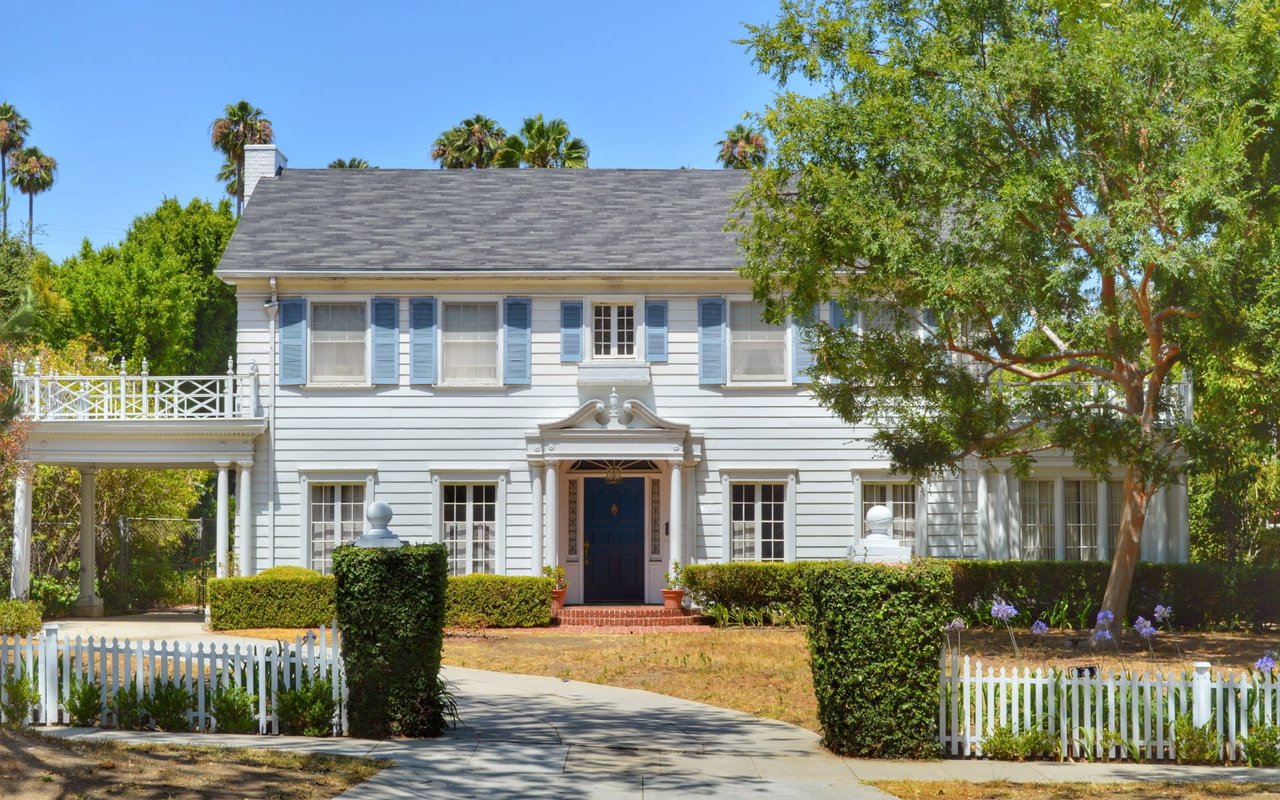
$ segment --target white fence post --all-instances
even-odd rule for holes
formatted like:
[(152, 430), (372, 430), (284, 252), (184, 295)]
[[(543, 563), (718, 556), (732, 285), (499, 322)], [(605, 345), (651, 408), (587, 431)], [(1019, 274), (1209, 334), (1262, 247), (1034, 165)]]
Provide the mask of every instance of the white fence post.
[(1192, 681), (1192, 721), (1194, 726), (1201, 727), (1209, 723), (1211, 718), (1211, 700), (1209, 671), (1211, 666), (1209, 662), (1194, 662), (1194, 675)]
[(58, 634), (59, 626), (55, 623), (43, 625), (39, 658), (37, 688), (40, 696), (41, 722), (46, 725), (58, 723), (59, 691)]

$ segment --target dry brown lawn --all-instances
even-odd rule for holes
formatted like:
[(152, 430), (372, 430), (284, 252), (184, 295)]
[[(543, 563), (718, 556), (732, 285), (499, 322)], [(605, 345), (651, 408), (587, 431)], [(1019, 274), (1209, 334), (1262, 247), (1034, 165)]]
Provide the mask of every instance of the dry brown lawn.
[(283, 753), (158, 745), (128, 746), (103, 742), (57, 740), (22, 731), (0, 730), (0, 795), (9, 800), (82, 800), (125, 797), (135, 800), (236, 800), (243, 798), (270, 798), (274, 800), (316, 800), (331, 798), (389, 766), (387, 761)]
[(1212, 798), (1234, 798), (1240, 800), (1251, 798), (1280, 798), (1280, 784), (1238, 784), (1224, 783), (1183, 784), (1163, 783), (1104, 784), (1020, 784), (1000, 782), (978, 784), (952, 781), (889, 781), (872, 784), (884, 791), (904, 800), (918, 800), (942, 798), (949, 800), (1075, 800), (1079, 798), (1141, 798), (1145, 800), (1208, 800)]
[(1007, 632), (1003, 630), (975, 630), (962, 632), (959, 653), (981, 660), (984, 666), (1068, 667), (1094, 664), (1106, 670), (1130, 668), (1137, 671), (1151, 669), (1180, 672), (1189, 669), (1194, 661), (1209, 661), (1215, 668), (1248, 669), (1268, 650), (1280, 651), (1280, 633), (1159, 632), (1153, 643), (1154, 659), (1143, 639), (1130, 632), (1120, 637), (1118, 642), (1091, 644), (1089, 631), (1053, 631), (1039, 638), (1015, 629), (1022, 659), (1016, 658)]

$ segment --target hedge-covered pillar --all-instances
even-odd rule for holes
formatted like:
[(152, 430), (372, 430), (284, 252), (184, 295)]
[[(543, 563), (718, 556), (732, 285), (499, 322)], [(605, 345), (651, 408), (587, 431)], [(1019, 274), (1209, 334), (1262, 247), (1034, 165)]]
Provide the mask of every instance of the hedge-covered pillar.
[(348, 691), (348, 723), (352, 736), (371, 738), (439, 736), (445, 725), (440, 671), (447, 586), (447, 554), (444, 545), (430, 544), (388, 549), (364, 549), (351, 546), (338, 547), (332, 559), (336, 583), (336, 605)]
[(953, 617), (951, 571), (945, 564), (920, 559), (908, 565), (848, 564), (810, 572), (808, 582), (811, 605), (808, 633), (813, 679), (825, 746), (839, 755), (884, 758), (916, 758), (938, 755), (937, 724), (939, 654), (942, 627)]

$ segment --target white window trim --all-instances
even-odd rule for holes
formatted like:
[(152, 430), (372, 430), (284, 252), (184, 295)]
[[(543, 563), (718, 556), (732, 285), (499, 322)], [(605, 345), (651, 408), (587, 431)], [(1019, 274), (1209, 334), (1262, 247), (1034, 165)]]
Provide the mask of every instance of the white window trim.
[(298, 467), (299, 515), (299, 564), (310, 569), (311, 531), (311, 500), (310, 489), (312, 485), (360, 484), (365, 484), (365, 509), (376, 499), (377, 468), (373, 466), (349, 466), (337, 467), (304, 465)]
[[(431, 388), (440, 389), (494, 389), (505, 388), (504, 377), (505, 349), (505, 305), (506, 295), (496, 296), (489, 294), (461, 294), (457, 295), (434, 295), (437, 302), (436, 331), (436, 359), (439, 381)], [(497, 347), (496, 382), (446, 382), (444, 377), (446, 367), (444, 355), (445, 349), (444, 333), (445, 329), (445, 308), (446, 304), (492, 304), (496, 306), (497, 329), (496, 333)]]
[(732, 485), (744, 483), (779, 483), (787, 485), (784, 509), (784, 563), (796, 561), (796, 495), (798, 468), (725, 467), (720, 469), (721, 493), (721, 514), (722, 520), (721, 563), (729, 563), (732, 559)]
[[(306, 296), (307, 308), (306, 325), (307, 343), (306, 363), (307, 371), (305, 389), (316, 389), (372, 388), (372, 354), (371, 339), (372, 317), (372, 295), (337, 294), (332, 295)], [(363, 304), (365, 308), (364, 347), (364, 381), (346, 381), (318, 380), (313, 377), (314, 360), (313, 340), (315, 315), (314, 305), (333, 305), (336, 304)]]
[(496, 521), (494, 574), (507, 575), (507, 489), (509, 474), (507, 468), (461, 467), (434, 469), (430, 473), (432, 497), (432, 542), (443, 543), (443, 484), (492, 484), (497, 486), (495, 517)]
[[(590, 362), (607, 363), (613, 365), (647, 365), (644, 348), (647, 334), (646, 321), (646, 296), (630, 294), (619, 295), (607, 294), (599, 295), (585, 295), (580, 298), (583, 305), (581, 332), (583, 347), (583, 363)], [(632, 305), (635, 312), (635, 341), (634, 354), (630, 356), (594, 356), (594, 308), (597, 304), (614, 305)]]
[[(782, 323), (783, 333), (783, 377), (776, 380), (767, 380), (735, 381), (732, 376), (732, 349), (733, 345), (732, 324), (732, 306), (736, 303), (757, 303), (751, 295), (725, 295), (724, 327), (724, 359), (726, 388), (791, 388), (795, 386), (793, 361), (794, 349), (792, 320), (790, 316)], [(829, 313), (824, 304), (819, 304), (819, 319), (823, 319)]]
[(854, 503), (854, 522), (855, 540), (861, 541), (861, 532), (865, 524), (862, 514), (863, 494), (863, 483), (887, 483), (914, 484), (916, 488), (916, 534), (913, 546), (913, 555), (928, 555), (928, 511), (930, 486), (928, 480), (914, 480), (908, 476), (883, 470), (854, 468), (852, 476)]

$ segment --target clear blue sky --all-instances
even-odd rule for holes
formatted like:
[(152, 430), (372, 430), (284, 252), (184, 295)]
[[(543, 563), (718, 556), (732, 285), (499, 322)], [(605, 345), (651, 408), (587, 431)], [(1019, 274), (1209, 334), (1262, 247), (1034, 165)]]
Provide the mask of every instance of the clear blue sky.
[[(4, 37), (6, 57), (0, 76), (0, 99), (13, 103), (33, 124), (29, 140), (60, 162), (56, 186), (36, 199), (37, 244), (58, 259), (75, 252), (86, 235), (96, 244), (118, 241), (134, 216), (149, 211), (166, 196), (217, 198), (222, 190), (213, 178), (222, 161), (208, 143), (210, 124), (227, 103), (244, 98), (263, 108), (292, 167), (323, 167), (333, 158), (359, 156), (381, 167), (431, 167), (430, 144), (441, 130), (478, 111), (512, 129), (534, 112), (562, 118), (591, 146), (591, 167), (714, 168), (715, 143), (745, 112), (763, 110), (776, 89), (734, 40), (743, 36), (742, 22), (771, 22), (778, 14), (777, 0), (648, 0), (641, 2), (534, 3), (503, 0), (476, 2), (273, 3), (95, 2), (30, 3)], [(10, 228), (26, 220), (25, 196), (11, 197)]]

